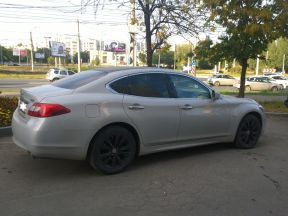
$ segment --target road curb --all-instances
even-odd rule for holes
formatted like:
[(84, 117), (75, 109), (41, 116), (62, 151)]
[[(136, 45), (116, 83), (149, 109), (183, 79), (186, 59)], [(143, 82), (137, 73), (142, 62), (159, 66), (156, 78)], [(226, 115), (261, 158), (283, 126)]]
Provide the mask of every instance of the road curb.
[(0, 137), (9, 136), (13, 135), (12, 134), (12, 127), (10, 126), (6, 127), (1, 127), (0, 130)]
[(269, 112), (265, 112), (266, 115), (273, 116), (279, 116), (288, 117), (288, 113), (281, 113)]

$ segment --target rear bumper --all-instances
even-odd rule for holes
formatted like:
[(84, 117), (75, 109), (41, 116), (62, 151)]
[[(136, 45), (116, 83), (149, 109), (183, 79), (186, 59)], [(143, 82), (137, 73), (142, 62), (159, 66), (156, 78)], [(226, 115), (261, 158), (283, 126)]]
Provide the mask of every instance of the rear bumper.
[(14, 113), (12, 121), (12, 125), (13, 141), (16, 145), (25, 150), (35, 157), (54, 158), (68, 159), (83, 160), (86, 158), (87, 147), (89, 143), (87, 145), (87, 139), (88, 135), (87, 131), (81, 131), (65, 130), (60, 127), (56, 125), (50, 129), (52, 125), (46, 125), (45, 119), (35, 118), (25, 121), (22, 116), (18, 115), (18, 108)]

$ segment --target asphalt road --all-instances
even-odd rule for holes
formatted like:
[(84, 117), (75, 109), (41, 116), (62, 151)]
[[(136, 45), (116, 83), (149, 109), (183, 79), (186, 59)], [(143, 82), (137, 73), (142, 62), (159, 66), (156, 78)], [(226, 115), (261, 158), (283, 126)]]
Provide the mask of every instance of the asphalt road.
[(108, 216), (112, 215), (135, 216), (186, 216), (190, 215), (201, 216), (261, 216), (286, 216), (288, 211), (288, 153), (288, 117), (268, 117), (267, 128), (257, 147), (250, 150), (243, 150), (232, 148), (226, 144), (218, 144), (156, 154), (141, 157), (124, 173), (108, 176), (103, 175), (91, 169), (85, 161), (76, 161), (40, 159), (33, 159), (22, 150), (13, 144), (10, 137), (0, 137), (0, 215), (40, 216), (63, 215), (78, 215)]
[(0, 79), (0, 89), (18, 89), (32, 87), (42, 85), (49, 84), (49, 81), (40, 79)]

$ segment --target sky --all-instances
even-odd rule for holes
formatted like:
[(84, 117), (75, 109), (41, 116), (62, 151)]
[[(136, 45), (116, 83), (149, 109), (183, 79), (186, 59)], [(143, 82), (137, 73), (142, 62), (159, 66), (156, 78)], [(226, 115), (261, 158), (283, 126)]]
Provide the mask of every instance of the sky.
[[(65, 36), (77, 36), (77, 19), (80, 23), (80, 35), (82, 40), (89, 39), (116, 40), (129, 43), (128, 24), (130, 16), (130, 4), (119, 7), (119, 3), (117, 3), (105, 0), (105, 5), (103, 4), (99, 6), (97, 12), (93, 3), (92, 3), (85, 7), (82, 7), (81, 2), (87, 2), (87, 0), (31, 0), (27, 1), (19, 0), (0, 0), (0, 44), (8, 46), (12, 46), (20, 43), (25, 44), (29, 44), (30, 36), (30, 32), (32, 32), (33, 40), (36, 44), (44, 38), (52, 38), (56, 39)], [(175, 37), (170, 40), (171, 44), (188, 42), (181, 37)], [(140, 33), (138, 36), (138, 40), (144, 40)], [(198, 40), (194, 38), (188, 39), (194, 43)], [(204, 34), (201, 38), (205, 38)]]

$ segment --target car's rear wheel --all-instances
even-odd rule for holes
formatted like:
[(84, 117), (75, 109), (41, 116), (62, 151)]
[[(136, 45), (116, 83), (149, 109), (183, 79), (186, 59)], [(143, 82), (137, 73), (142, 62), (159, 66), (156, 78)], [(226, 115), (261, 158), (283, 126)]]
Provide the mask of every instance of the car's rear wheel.
[(250, 114), (246, 116), (245, 116), (240, 123), (238, 129), (234, 142), (234, 144), (236, 147), (248, 149), (249, 148), (253, 148), (256, 144), (259, 138), (261, 131), (262, 127), (261, 122), (257, 117), (251, 114)]
[(271, 90), (273, 91), (271, 92), (274, 92), (278, 91), (278, 88), (275, 86), (274, 87), (273, 86)]
[(245, 86), (245, 91), (247, 92), (251, 91), (251, 87), (249, 86)]
[(53, 82), (59, 80), (59, 78), (55, 78), (51, 81)]
[(220, 82), (217, 81), (213, 84), (216, 86), (220, 86)]
[(131, 163), (135, 157), (136, 153), (136, 144), (135, 139), (132, 133), (128, 130), (122, 127), (116, 126), (112, 126), (107, 128), (100, 132), (93, 141), (89, 156), (89, 161), (92, 167), (106, 174), (113, 174), (118, 173), (122, 171), (128, 167)]

